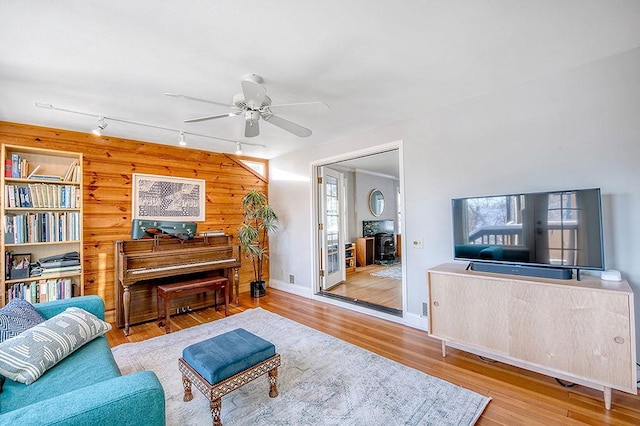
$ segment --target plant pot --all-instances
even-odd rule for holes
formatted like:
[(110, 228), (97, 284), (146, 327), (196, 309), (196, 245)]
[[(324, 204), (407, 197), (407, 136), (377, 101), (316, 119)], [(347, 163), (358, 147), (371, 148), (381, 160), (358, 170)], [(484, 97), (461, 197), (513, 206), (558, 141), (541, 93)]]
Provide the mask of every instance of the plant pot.
[(266, 285), (265, 281), (253, 281), (250, 283), (250, 287), (251, 297), (256, 298), (261, 297), (266, 295)]

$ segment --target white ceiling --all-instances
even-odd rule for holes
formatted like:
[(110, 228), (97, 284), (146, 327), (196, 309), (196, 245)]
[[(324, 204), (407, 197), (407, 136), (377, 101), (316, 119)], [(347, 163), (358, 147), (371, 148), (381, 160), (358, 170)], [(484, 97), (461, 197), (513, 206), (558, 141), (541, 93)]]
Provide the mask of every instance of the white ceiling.
[[(244, 145), (244, 155), (268, 158), (412, 117), (489, 92), (640, 47), (640, 0), (542, 0), (448, 1), (336, 0), (320, 1), (294, 0), (213, 0), (171, 1), (1, 0), (0, 9), (0, 120), (19, 122), (87, 132), (96, 126), (96, 118), (34, 107), (34, 101), (51, 104), (55, 107), (135, 121), (162, 127), (264, 145), (264, 149)], [(227, 103), (240, 91), (240, 80), (248, 73), (261, 74), (274, 104), (319, 101), (330, 105), (330, 112), (319, 115), (297, 112), (281, 116), (312, 129), (314, 135), (302, 139), (261, 121), (261, 135), (244, 139), (242, 116), (189, 124), (183, 119), (227, 112), (224, 107), (162, 96), (166, 91)], [(110, 121), (107, 135), (175, 145), (179, 137), (175, 132)], [(189, 147), (220, 152), (234, 152), (236, 144), (187, 135)]]

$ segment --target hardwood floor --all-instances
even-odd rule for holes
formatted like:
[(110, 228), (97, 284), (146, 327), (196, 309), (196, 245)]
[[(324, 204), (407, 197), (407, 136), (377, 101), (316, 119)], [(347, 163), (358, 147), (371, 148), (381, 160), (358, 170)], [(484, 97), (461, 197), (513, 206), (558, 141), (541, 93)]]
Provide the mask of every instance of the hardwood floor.
[(347, 274), (347, 280), (341, 283), (327, 291), (328, 293), (362, 301), (381, 306), (397, 310), (402, 311), (402, 281), (397, 279), (372, 276), (371, 273), (389, 268), (388, 266), (378, 265), (369, 265), (364, 267), (358, 267), (355, 272)]
[[(265, 298), (251, 299), (248, 293), (241, 294), (239, 306), (230, 308), (231, 315), (257, 306), (321, 331), (416, 369), (493, 398), (479, 420), (478, 425), (640, 425), (640, 397), (613, 390), (611, 411), (605, 410), (601, 392), (580, 386), (565, 389), (552, 378), (500, 363), (488, 363), (469, 353), (448, 348), (446, 358), (442, 358), (440, 342), (427, 336), (425, 332), (330, 305), (268, 288)], [(116, 327), (107, 334), (110, 345), (139, 341), (165, 334), (154, 322), (133, 326), (128, 337)], [(172, 332), (224, 317), (223, 310), (217, 312), (212, 308), (171, 317)]]

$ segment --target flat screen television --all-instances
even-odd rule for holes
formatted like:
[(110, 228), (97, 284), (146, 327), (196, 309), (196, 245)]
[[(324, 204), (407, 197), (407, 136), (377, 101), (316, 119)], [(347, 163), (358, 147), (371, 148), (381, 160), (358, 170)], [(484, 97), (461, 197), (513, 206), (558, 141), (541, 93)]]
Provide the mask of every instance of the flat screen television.
[[(473, 266), (485, 264), (521, 266), (539, 268), (567, 269), (570, 279), (573, 268), (579, 273), (579, 269), (604, 270), (604, 253), (602, 233), (602, 214), (600, 189), (579, 189), (573, 190), (487, 196), (452, 199), (454, 245), (454, 258), (471, 262), (472, 269), (484, 270)], [(506, 273), (518, 273), (516, 268), (509, 268)]]

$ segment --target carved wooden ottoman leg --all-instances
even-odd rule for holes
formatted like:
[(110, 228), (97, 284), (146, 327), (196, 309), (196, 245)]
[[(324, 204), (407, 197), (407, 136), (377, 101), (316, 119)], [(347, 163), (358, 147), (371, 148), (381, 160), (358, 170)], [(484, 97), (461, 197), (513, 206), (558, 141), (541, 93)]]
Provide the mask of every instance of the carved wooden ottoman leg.
[(272, 399), (278, 396), (277, 382), (277, 378), (278, 372), (277, 368), (275, 368), (269, 371), (268, 372), (269, 379), (270, 385), (269, 395)]
[(189, 378), (187, 378), (183, 373), (182, 378), (182, 379), (184, 390), (184, 394), (183, 401), (186, 402), (191, 401), (193, 398), (191, 387), (192, 384)]
[(210, 403), (210, 409), (212, 415), (213, 425), (214, 426), (222, 426), (221, 419), (220, 420), (221, 408), (221, 398), (216, 398), (218, 399), (211, 400)]

